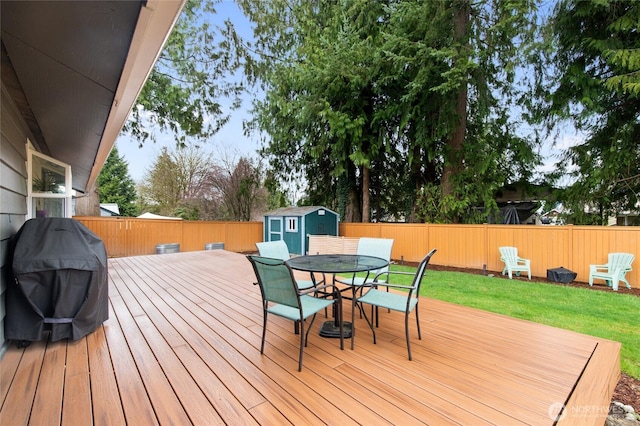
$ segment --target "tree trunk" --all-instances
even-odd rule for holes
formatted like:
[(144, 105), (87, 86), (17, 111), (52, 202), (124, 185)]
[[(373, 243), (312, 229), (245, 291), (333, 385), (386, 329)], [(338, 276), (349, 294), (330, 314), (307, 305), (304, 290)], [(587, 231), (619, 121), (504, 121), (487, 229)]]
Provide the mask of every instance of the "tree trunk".
[[(447, 144), (447, 149), (445, 163), (443, 170), (441, 186), (443, 198), (453, 194), (454, 190), (454, 177), (462, 170), (462, 151), (466, 132), (467, 110), (467, 100), (468, 94), (466, 76), (460, 84), (457, 95), (455, 112), (458, 119), (458, 122)], [(457, 11), (455, 11), (454, 24), (454, 38), (460, 49), (459, 56), (465, 56), (464, 50), (468, 48), (467, 44), (464, 40), (465, 38), (470, 17), (470, 6), (467, 0), (460, 3)], [(453, 218), (454, 222), (458, 222), (460, 218)], [(458, 65), (454, 63), (454, 68)]]
[(370, 171), (368, 167), (364, 166), (362, 168), (362, 223), (369, 223), (370, 221), (371, 210), (370, 205)]
[(352, 162), (349, 162), (346, 182), (348, 186), (344, 220), (347, 222), (361, 222), (362, 218), (360, 207), (360, 200), (356, 177), (356, 169)]
[(96, 180), (92, 185), (85, 194), (76, 197), (75, 210), (75, 216), (100, 216), (100, 202), (99, 193)]

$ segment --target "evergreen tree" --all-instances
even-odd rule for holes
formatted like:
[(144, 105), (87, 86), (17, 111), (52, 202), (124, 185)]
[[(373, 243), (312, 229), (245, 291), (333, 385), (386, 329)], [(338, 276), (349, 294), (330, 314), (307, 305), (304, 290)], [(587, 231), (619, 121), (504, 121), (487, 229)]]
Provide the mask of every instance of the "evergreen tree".
[(128, 173), (128, 163), (119, 154), (116, 146), (114, 146), (109, 155), (97, 179), (100, 203), (114, 203), (118, 205), (120, 215), (129, 217), (138, 215), (138, 211), (136, 203), (136, 192), (135, 183)]
[(257, 3), (247, 0), (240, 3), (256, 25), (256, 38), (262, 66), (255, 69), (267, 88), (264, 100), (255, 103), (256, 126), (270, 137), (264, 152), (278, 175), (285, 178), (302, 169), (308, 185), (307, 201), (336, 208), (345, 221), (385, 220), (394, 216), (417, 221), (419, 195), (424, 187), (437, 187), (437, 216), (439, 221), (484, 220), (470, 217), (473, 206), (495, 207), (494, 192), (511, 179), (528, 178), (538, 160), (533, 149), (534, 141), (517, 134), (517, 118), (512, 112), (521, 95), (515, 82), (515, 70), (526, 61), (524, 45), (529, 39), (535, 19), (533, 3), (528, 0), (506, 1), (377, 1), (355, 0), (320, 2), (281, 0)]
[(556, 178), (569, 173), (573, 182), (567, 189), (563, 201), (574, 213), (573, 222), (583, 224), (593, 224), (593, 215), (584, 214), (586, 208), (591, 208), (597, 218), (596, 223), (606, 224), (608, 218), (618, 212), (637, 208), (640, 191), (640, 89), (638, 82), (640, 67), (640, 31), (640, 2), (624, 0), (604, 0), (596, 1), (564, 0), (559, 2), (547, 27), (550, 37), (547, 46), (554, 46), (548, 52), (547, 62), (541, 64), (541, 84), (538, 89), (546, 95), (537, 116), (552, 126), (559, 120), (568, 120), (587, 137), (582, 142), (566, 150), (557, 168)]

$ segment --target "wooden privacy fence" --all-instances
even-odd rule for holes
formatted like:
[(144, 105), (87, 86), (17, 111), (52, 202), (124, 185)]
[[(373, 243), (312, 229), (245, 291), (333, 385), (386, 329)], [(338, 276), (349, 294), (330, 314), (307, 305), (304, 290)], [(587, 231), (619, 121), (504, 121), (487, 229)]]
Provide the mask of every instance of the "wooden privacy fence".
[(205, 250), (206, 245), (212, 243), (224, 243), (224, 249), (236, 252), (248, 252), (256, 250), (255, 242), (262, 241), (263, 230), (262, 222), (185, 221), (177, 220), (99, 217), (74, 217), (102, 239), (110, 257), (120, 257), (151, 254), (156, 254), (156, 245), (176, 243), (180, 245), (180, 251), (194, 251)]
[[(501, 273), (503, 266), (497, 248), (501, 246), (517, 246), (520, 256), (531, 260), (532, 276), (546, 277), (547, 269), (564, 267), (578, 273), (576, 281), (587, 282), (589, 275), (589, 264), (605, 264), (609, 252), (630, 252), (638, 258), (640, 251), (640, 227), (559, 226), (507, 225), (476, 225), (385, 223), (368, 224), (354, 223), (340, 223), (339, 234), (345, 237), (374, 237), (395, 239), (391, 258), (397, 261), (418, 262), (432, 248), (437, 248), (439, 252), (431, 259), (431, 264), (464, 268), (486, 269), (490, 273)], [(221, 242), (226, 250), (237, 252), (256, 252), (255, 242), (263, 241), (263, 222), (180, 221), (130, 218), (74, 217), (103, 239), (110, 257), (118, 257), (156, 253), (156, 244), (180, 243), (180, 251), (193, 251), (204, 250), (206, 244)], [(634, 270), (626, 275), (632, 287), (639, 287), (638, 274), (640, 260), (636, 259), (633, 265)]]
[(520, 256), (531, 260), (532, 276), (546, 277), (547, 269), (563, 267), (577, 273), (576, 281), (588, 282), (589, 274), (589, 264), (605, 264), (609, 252), (627, 252), (635, 255), (634, 270), (626, 276), (632, 287), (639, 287), (638, 276), (640, 245), (640, 227), (572, 226), (495, 225), (416, 224), (390, 223), (362, 224), (358, 223), (342, 223), (339, 229), (340, 235), (347, 237), (368, 237), (393, 238), (392, 260), (418, 261), (432, 248), (437, 248), (438, 252), (431, 260), (431, 264), (465, 268), (486, 269), (492, 273), (500, 273), (505, 264), (500, 261), (498, 246), (516, 246)]

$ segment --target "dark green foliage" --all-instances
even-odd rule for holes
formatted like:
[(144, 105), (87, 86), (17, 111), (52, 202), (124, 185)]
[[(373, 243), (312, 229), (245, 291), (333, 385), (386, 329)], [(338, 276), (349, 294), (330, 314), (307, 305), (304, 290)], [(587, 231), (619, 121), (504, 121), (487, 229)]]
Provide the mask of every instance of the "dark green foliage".
[(109, 155), (97, 179), (100, 201), (100, 203), (114, 203), (118, 205), (120, 214), (122, 216), (134, 217), (138, 215), (138, 208), (136, 204), (137, 197), (135, 183), (128, 173), (128, 165), (124, 158), (119, 156), (118, 149), (114, 146)]
[[(418, 214), (420, 202), (430, 202), (418, 196), (424, 186), (442, 186), (444, 169), (451, 169), (433, 221), (478, 221), (484, 218), (469, 215), (472, 206), (492, 207), (494, 190), (511, 180), (530, 177), (538, 159), (533, 150), (534, 141), (516, 133), (517, 116), (511, 113), (520, 95), (514, 81), (515, 71), (526, 59), (521, 48), (528, 39), (535, 18), (531, 1), (452, 1), (369, 1), (361, 0), (312, 2), (277, 0), (266, 2), (239, 1), (245, 12), (256, 25), (257, 67), (251, 70), (265, 84), (265, 99), (255, 103), (255, 126), (269, 136), (263, 151), (278, 179), (301, 173), (308, 183), (306, 203), (334, 206), (345, 221), (416, 220), (434, 216)], [(456, 113), (460, 92), (464, 91), (465, 121)], [(468, 10), (469, 25), (455, 25), (461, 9)], [(464, 138), (455, 150), (450, 146), (455, 130)]]
[(219, 28), (210, 23), (215, 15), (215, 0), (189, 0), (186, 5), (132, 111), (131, 118), (126, 124), (124, 131), (128, 133), (142, 144), (149, 139), (154, 139), (154, 133), (158, 131), (173, 133), (178, 145), (184, 145), (188, 137), (205, 141), (220, 129), (229, 119), (231, 111), (223, 108), (221, 104), (223, 99), (228, 99), (232, 110), (240, 106), (240, 95), (244, 89), (242, 81), (225, 78), (241, 66), (244, 48), (229, 22)]
[[(574, 213), (571, 219), (576, 224), (606, 224), (607, 218), (621, 211), (636, 209), (640, 190), (640, 125), (638, 121), (640, 114), (640, 92), (638, 82), (640, 66), (640, 35), (637, 30), (640, 19), (640, 3), (636, 1), (618, 0), (583, 1), (559, 1), (548, 27), (554, 49), (550, 51), (541, 79), (546, 85), (541, 86), (546, 102), (539, 112), (539, 118), (552, 126), (557, 119), (569, 120), (585, 135), (584, 140), (566, 150), (555, 176), (567, 173), (573, 178), (563, 201)], [(583, 213), (586, 207), (590, 213)]]

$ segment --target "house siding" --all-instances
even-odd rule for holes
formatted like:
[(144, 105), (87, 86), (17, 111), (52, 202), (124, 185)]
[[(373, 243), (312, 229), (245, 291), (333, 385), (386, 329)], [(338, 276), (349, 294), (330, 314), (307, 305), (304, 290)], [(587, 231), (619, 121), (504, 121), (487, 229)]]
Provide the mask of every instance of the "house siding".
[(26, 156), (26, 141), (30, 134), (26, 125), (8, 94), (4, 84), (1, 88), (0, 111), (0, 264), (0, 359), (8, 346), (4, 336), (4, 322), (6, 310), (5, 299), (5, 293), (10, 277), (8, 261), (9, 247), (9, 240), (19, 229), (25, 221), (27, 210), (27, 179)]

